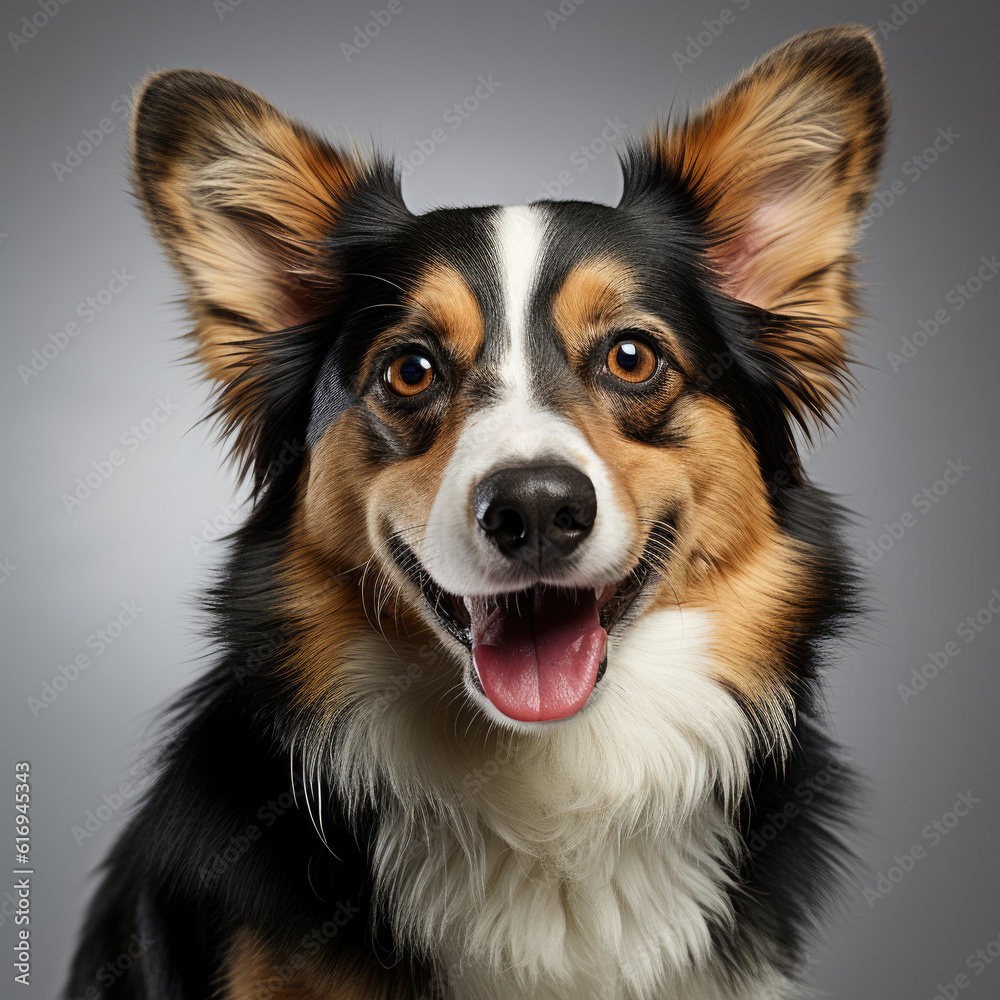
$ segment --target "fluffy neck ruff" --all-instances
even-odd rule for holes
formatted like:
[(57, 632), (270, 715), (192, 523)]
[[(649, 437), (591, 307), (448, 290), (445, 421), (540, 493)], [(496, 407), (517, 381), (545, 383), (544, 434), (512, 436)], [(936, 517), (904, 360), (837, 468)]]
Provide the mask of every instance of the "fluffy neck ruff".
[[(712, 677), (705, 655), (712, 634), (708, 616), (673, 609), (649, 614), (612, 645), (608, 674), (583, 712), (538, 731), (505, 731), (471, 713), (456, 689), (453, 663), (411, 670), (406, 692), (387, 697), (387, 679), (401, 671), (397, 655), (375, 640), (355, 654), (348, 674), (352, 697), (325, 757), (310, 762), (351, 809), (370, 804), (380, 815), (373, 852), (377, 901), (396, 933), (444, 975), (454, 998), (648, 998), (680, 994), (701, 998), (729, 996), (713, 952), (712, 933), (732, 925), (729, 891), (740, 842), (733, 824), (734, 806), (746, 785), (754, 734), (736, 703)], [(742, 997), (757, 996), (756, 987), (744, 982)], [(762, 969), (758, 981), (774, 977)]]

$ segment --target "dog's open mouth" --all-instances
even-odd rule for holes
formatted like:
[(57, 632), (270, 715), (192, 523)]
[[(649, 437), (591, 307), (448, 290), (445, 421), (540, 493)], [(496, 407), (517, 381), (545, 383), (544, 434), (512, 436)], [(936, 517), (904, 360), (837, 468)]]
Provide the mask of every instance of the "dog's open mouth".
[(471, 651), (473, 679), (491, 704), (504, 715), (517, 721), (538, 722), (568, 718), (583, 707), (606, 670), (608, 633), (624, 618), (646, 586), (652, 568), (645, 557), (621, 582), (600, 588), (570, 589), (545, 585), (484, 597), (462, 597), (443, 590), (430, 578), (411, 549), (394, 534), (387, 544), (395, 562), (420, 589), (429, 608), (443, 628)]
[(469, 616), (474, 669), (484, 695), (505, 716), (522, 721), (545, 721), (568, 717), (583, 707), (597, 683), (602, 663), (606, 663), (607, 633), (599, 619), (600, 597), (591, 590), (566, 590), (541, 585), (525, 591), (486, 598), (463, 598)]

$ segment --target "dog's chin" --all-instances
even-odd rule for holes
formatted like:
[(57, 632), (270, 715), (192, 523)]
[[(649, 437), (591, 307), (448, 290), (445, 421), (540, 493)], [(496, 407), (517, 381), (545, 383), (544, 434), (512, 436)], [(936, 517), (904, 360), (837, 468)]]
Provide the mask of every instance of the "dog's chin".
[(423, 567), (415, 553), (396, 537), (388, 545), (394, 561), (420, 593), (413, 602), (420, 615), (442, 638), (463, 663), (463, 684), (472, 703), (494, 722), (520, 729), (542, 729), (570, 718), (586, 708), (608, 670), (608, 637), (624, 629), (640, 612), (652, 588), (653, 572), (647, 559), (640, 559), (634, 568), (617, 582), (572, 587), (549, 583), (536, 583), (485, 595), (455, 595), (439, 585)]

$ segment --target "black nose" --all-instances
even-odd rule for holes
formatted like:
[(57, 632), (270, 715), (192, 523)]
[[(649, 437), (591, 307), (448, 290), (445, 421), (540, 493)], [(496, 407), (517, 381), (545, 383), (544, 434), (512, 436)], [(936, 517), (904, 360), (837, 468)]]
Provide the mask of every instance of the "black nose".
[(572, 552), (590, 532), (596, 517), (597, 501), (592, 481), (581, 471), (566, 465), (503, 468), (484, 478), (473, 490), (473, 504), (478, 523), (489, 539), (508, 557), (528, 562), (540, 570), (557, 564)]

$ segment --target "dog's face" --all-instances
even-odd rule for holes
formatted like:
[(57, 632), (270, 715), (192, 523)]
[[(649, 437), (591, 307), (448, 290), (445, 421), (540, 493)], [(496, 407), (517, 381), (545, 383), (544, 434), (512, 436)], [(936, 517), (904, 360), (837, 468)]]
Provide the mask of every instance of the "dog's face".
[(289, 523), (274, 565), (281, 612), (296, 624), (284, 664), (302, 702), (331, 709), (343, 695), (345, 652), (361, 633), (380, 632), (391, 642), (440, 644), (472, 710), (508, 726), (538, 726), (588, 710), (630, 629), (664, 610), (703, 610), (712, 620), (710, 660), (715, 679), (759, 717), (780, 717), (794, 682), (789, 637), (805, 629), (825, 597), (812, 547), (781, 501), (802, 480), (791, 426), (833, 412), (846, 379), (845, 328), (853, 316), (850, 249), (878, 167), (887, 118), (879, 54), (860, 28), (813, 31), (776, 50), (695, 117), (652, 134), (625, 154), (625, 194), (617, 207), (575, 202), (408, 213), (388, 166), (340, 153), (231, 81), (203, 73), (172, 71), (152, 77), (138, 103), (135, 140), (137, 184), (149, 216), (189, 288), (201, 359), (219, 388), (219, 411), (262, 494), (281, 495)]

